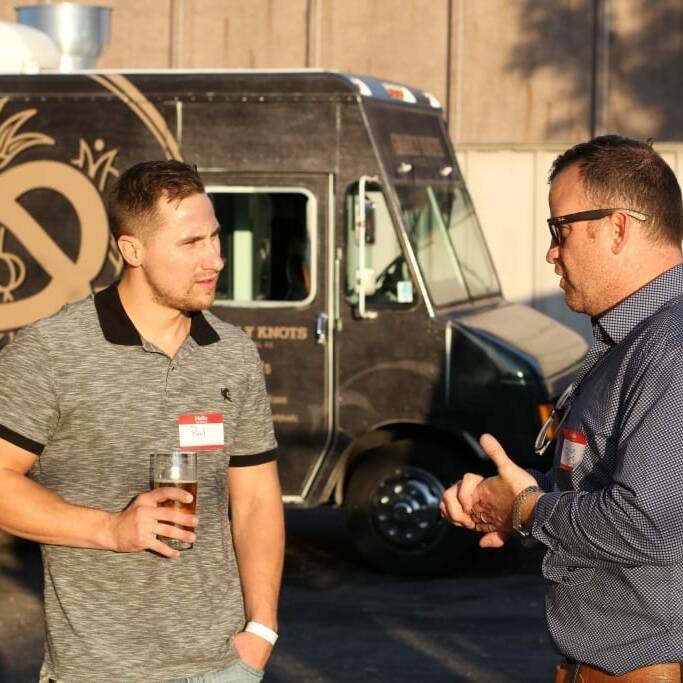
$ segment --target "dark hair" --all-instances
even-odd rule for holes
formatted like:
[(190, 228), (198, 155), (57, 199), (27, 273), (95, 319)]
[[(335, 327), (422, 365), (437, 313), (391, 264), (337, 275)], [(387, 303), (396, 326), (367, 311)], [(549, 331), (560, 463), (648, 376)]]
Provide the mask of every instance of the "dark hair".
[(204, 186), (195, 166), (175, 160), (141, 162), (131, 167), (122, 174), (111, 190), (108, 201), (108, 212), (110, 228), (115, 239), (124, 234), (131, 234), (141, 237), (151, 229), (158, 220), (157, 207), (158, 200), (162, 197), (168, 201), (181, 200), (192, 195), (205, 192)]
[(557, 157), (552, 166), (549, 176), (550, 183), (564, 170), (574, 164), (578, 164), (586, 198), (595, 203), (595, 208), (626, 208), (646, 213), (650, 218), (643, 223), (643, 228), (654, 242), (675, 244), (679, 247), (683, 237), (683, 206), (680, 187), (672, 170), (650, 144), (617, 135), (603, 135), (573, 147)]

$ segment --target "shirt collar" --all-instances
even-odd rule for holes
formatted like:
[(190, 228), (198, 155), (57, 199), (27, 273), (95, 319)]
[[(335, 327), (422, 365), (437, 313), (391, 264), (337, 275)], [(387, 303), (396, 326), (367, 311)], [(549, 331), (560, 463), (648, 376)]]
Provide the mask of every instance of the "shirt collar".
[[(142, 346), (141, 336), (123, 307), (118, 291), (118, 281), (114, 283), (94, 296), (94, 301), (101, 329), (106, 340), (113, 344), (128, 346)], [(220, 338), (218, 334), (206, 319), (203, 313), (200, 311), (191, 313), (191, 322), (190, 335), (198, 345), (203, 346), (217, 342)]]
[(644, 321), (670, 302), (683, 294), (683, 263), (666, 271), (639, 289), (593, 322), (593, 334), (596, 340), (604, 341), (610, 344), (618, 344), (634, 329)]

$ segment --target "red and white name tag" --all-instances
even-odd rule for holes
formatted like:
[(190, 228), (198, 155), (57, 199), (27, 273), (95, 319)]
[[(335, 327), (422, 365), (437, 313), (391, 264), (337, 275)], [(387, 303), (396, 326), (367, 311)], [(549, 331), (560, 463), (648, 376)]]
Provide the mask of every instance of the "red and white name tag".
[(199, 413), (193, 414), (180, 415), (178, 419), (179, 429), (179, 444), (181, 450), (192, 451), (203, 451), (224, 450), (224, 432), (223, 415), (219, 413)]
[(561, 454), (560, 469), (569, 472), (573, 472), (581, 463), (583, 459), (587, 443), (586, 436), (578, 432), (564, 428), (562, 431), (564, 437)]

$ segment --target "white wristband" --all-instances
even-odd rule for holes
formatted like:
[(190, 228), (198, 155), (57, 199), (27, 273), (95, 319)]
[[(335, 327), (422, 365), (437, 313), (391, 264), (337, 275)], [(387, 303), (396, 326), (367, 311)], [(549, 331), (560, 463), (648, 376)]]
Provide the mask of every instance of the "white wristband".
[(278, 634), (274, 631), (266, 626), (258, 622), (250, 621), (245, 625), (244, 631), (258, 636), (264, 639), (274, 646), (278, 638)]

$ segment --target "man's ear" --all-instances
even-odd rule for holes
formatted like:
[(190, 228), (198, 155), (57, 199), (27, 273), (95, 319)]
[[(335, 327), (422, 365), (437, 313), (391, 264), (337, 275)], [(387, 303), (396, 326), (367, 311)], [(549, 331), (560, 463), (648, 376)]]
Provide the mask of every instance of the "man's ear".
[(625, 248), (631, 236), (630, 225), (631, 218), (626, 214), (618, 211), (610, 215), (610, 229), (611, 249), (612, 253), (616, 255), (621, 253)]
[(141, 265), (144, 249), (142, 242), (136, 237), (132, 235), (124, 234), (117, 239), (118, 246), (123, 258), (130, 267), (137, 267)]

